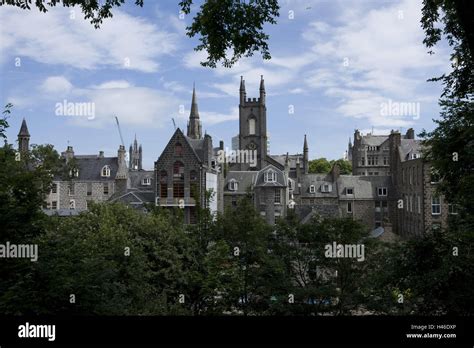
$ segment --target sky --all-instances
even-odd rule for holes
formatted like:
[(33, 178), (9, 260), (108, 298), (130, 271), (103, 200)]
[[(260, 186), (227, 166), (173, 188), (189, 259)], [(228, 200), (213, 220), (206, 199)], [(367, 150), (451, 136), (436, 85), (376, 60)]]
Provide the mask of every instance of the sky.
[[(247, 97), (258, 97), (260, 76), (264, 76), (266, 89), (267, 123), (271, 154), (302, 153), (304, 133), (308, 140), (310, 159), (322, 157), (337, 159), (342, 157), (356, 128), (363, 133), (386, 134), (394, 129), (404, 132), (412, 126), (417, 134), (423, 129), (431, 130), (439, 113), (438, 99), (442, 88), (439, 82), (426, 82), (431, 78), (450, 71), (449, 50), (445, 42), (434, 49), (435, 54), (429, 55), (422, 43), (424, 36), (420, 23), (422, 1), (356, 1), (288, 0), (280, 1), (280, 15), (276, 25), (267, 25), (264, 30), (270, 35), (269, 46), (272, 59), (264, 61), (258, 51), (252, 58), (245, 58), (232, 68), (206, 68), (199, 65), (208, 55), (193, 50), (199, 43), (198, 38), (190, 38), (184, 34), (201, 2), (194, 5), (190, 16), (180, 15), (177, 0), (154, 1), (146, 0), (143, 8), (135, 6), (133, 1), (113, 11), (114, 17), (105, 20), (100, 29), (95, 29), (83, 16), (79, 9), (55, 7), (45, 14), (33, 9), (29, 11), (7, 6), (0, 6), (0, 101), (2, 106), (12, 102), (14, 106), (9, 120), (8, 141), (14, 144), (23, 118), (27, 121), (32, 144), (52, 144), (60, 153), (70, 144), (77, 155), (96, 154), (103, 150), (106, 156), (116, 156), (121, 141), (114, 117), (118, 117), (127, 151), (135, 136), (143, 148), (143, 167), (150, 170), (174, 132), (173, 118), (177, 127), (185, 130), (191, 104), (192, 88), (195, 83), (202, 129), (212, 136), (214, 147), (222, 140), (231, 149), (231, 138), (238, 133), (239, 76), (245, 78)], [(67, 103), (88, 103), (91, 113), (70, 115), (60, 107)]]

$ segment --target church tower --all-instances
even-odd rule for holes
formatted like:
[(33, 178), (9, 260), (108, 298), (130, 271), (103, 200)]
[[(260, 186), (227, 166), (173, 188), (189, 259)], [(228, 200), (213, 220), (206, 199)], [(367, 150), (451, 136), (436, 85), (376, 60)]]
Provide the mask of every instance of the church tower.
[(142, 170), (142, 145), (138, 146), (137, 140), (135, 134), (135, 141), (134, 139), (133, 148), (131, 144), (129, 150), (129, 169), (133, 171)]
[(20, 130), (18, 136), (18, 150), (21, 152), (28, 152), (29, 148), (29, 143), (30, 135), (27, 126), (26, 121), (23, 117), (23, 119)]
[(265, 98), (266, 95), (264, 81), (262, 74), (260, 83), (259, 98), (246, 98), (245, 81), (241, 76), (240, 93), (239, 116), (239, 150), (245, 150), (256, 151), (257, 157), (257, 167), (250, 167), (249, 161), (240, 165), (241, 170), (259, 170), (266, 166), (267, 146), (266, 111)]
[(201, 139), (202, 137), (201, 123), (200, 121), (197, 102), (194, 83), (193, 86), (193, 91), (191, 109), (189, 119), (187, 126), (187, 136), (192, 139)]

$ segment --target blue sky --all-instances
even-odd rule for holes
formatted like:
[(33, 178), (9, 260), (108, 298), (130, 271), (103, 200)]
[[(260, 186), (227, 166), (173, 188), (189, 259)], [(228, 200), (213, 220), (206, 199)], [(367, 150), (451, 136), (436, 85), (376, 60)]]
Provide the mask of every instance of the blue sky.
[[(199, 63), (205, 58), (205, 53), (193, 51), (199, 40), (185, 36), (185, 27), (191, 23), (191, 17), (180, 18), (177, 1), (148, 1), (143, 8), (137, 7), (130, 0), (128, 5), (114, 10), (114, 18), (106, 20), (98, 31), (84, 19), (78, 9), (53, 8), (46, 15), (35, 10), (26, 11), (6, 6), (0, 7), (0, 99), (2, 106), (9, 102), (15, 104), (7, 134), (10, 142), (15, 141), (23, 116), (27, 120), (32, 144), (51, 143), (60, 152), (70, 143), (77, 154), (94, 154), (102, 150), (109, 156), (116, 156), (120, 140), (114, 119), (115, 115), (119, 117), (127, 150), (136, 133), (144, 152), (144, 167), (150, 170), (174, 131), (171, 117), (184, 130), (189, 112), (193, 82), (195, 82), (203, 129), (212, 136), (215, 147), (221, 139), (231, 148), (231, 137), (238, 133), (238, 94), (240, 75), (246, 79), (247, 97), (258, 97), (259, 75), (264, 75), (267, 94), (267, 130), (270, 136), (271, 154), (302, 152), (304, 133), (308, 138), (310, 159), (321, 157), (332, 159), (341, 158), (355, 129), (378, 134), (388, 133), (391, 129), (432, 129), (439, 110), (437, 101), (441, 91), (441, 85), (426, 80), (450, 71), (449, 50), (444, 44), (435, 49), (436, 54), (430, 56), (422, 43), (424, 35), (420, 26), (421, 1), (347, 1), (293, 0), (281, 1), (279, 24), (266, 27), (272, 59), (264, 62), (259, 53), (230, 69), (221, 67), (214, 69), (201, 67)], [(56, 115), (56, 103), (71, 102), (89, 102), (95, 105), (95, 118)], [(390, 101), (396, 103), (419, 103), (420, 117), (381, 114), (381, 105)]]

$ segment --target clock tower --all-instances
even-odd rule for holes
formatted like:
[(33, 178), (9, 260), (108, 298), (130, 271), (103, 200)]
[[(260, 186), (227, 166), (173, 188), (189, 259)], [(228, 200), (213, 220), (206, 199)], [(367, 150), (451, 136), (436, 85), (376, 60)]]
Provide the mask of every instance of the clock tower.
[(254, 151), (257, 156), (256, 166), (251, 166), (250, 160), (240, 164), (240, 170), (259, 170), (266, 166), (267, 146), (266, 113), (264, 80), (262, 74), (260, 84), (260, 98), (246, 98), (245, 81), (241, 76), (240, 91), (239, 116), (239, 150), (243, 150)]

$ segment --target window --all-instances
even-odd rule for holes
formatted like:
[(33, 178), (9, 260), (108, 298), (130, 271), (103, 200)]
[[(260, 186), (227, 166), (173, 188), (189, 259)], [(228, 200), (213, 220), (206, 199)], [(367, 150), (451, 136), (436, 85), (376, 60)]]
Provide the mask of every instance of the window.
[(368, 156), (368, 165), (378, 165), (378, 157), (376, 156)]
[(69, 196), (75, 195), (75, 183), (69, 183), (68, 186), (68, 192)]
[(233, 179), (229, 181), (229, 186), (228, 184), (229, 190), (233, 191), (237, 191), (238, 189), (238, 182), (235, 180)]
[(237, 196), (233, 195), (231, 198), (231, 205), (233, 206), (237, 206)]
[(143, 177), (142, 184), (142, 185), (146, 186), (150, 186), (151, 184), (151, 178), (149, 177), (145, 177), (144, 179)]
[(264, 178), (265, 182), (276, 182), (276, 173), (274, 171), (270, 170), (265, 173)]
[(178, 156), (182, 156), (183, 152), (183, 148), (181, 144), (182, 143), (176, 143), (175, 148), (175, 155)]
[(51, 193), (57, 193), (58, 188), (58, 184), (56, 183), (54, 183), (52, 184)]
[(352, 205), (352, 202), (347, 202), (347, 213), (351, 213), (353, 212), (352, 207), (353, 209)]
[(184, 198), (184, 182), (180, 181), (174, 181), (173, 184), (173, 197), (176, 198)]
[(365, 157), (362, 157), (361, 160), (361, 165), (365, 165)]
[(421, 212), (421, 198), (419, 195), (417, 198), (418, 210), (418, 214), (422, 213)]
[(314, 185), (310, 185), (309, 192), (311, 193), (315, 193), (316, 189), (315, 191), (315, 186)]
[(103, 193), (104, 195), (108, 195), (109, 193), (109, 183), (103, 183)]
[(457, 205), (455, 204), (448, 204), (448, 213), (451, 215), (457, 215), (458, 213), (457, 209)]
[(332, 192), (332, 185), (330, 184), (325, 184), (321, 185), (321, 192), (328, 193), (328, 192)]
[(72, 199), (69, 201), (69, 208), (70, 210), (74, 210), (75, 208), (75, 201), (76, 200)]
[(389, 157), (385, 156), (383, 158), (383, 163), (384, 165), (388, 165), (389, 163), (388, 162), (388, 158)]
[(160, 185), (160, 197), (165, 198), (167, 197), (167, 172), (163, 170), (163, 171), (160, 172), (160, 179), (159, 177)]
[(87, 183), (87, 196), (91, 196), (92, 194), (92, 183)]
[(354, 188), (346, 188), (346, 195), (353, 195), (354, 193)]
[(252, 118), (249, 118), (248, 122), (249, 128), (249, 135), (255, 135), (256, 121), (254, 117), (250, 117)]
[(413, 197), (411, 194), (409, 197), (409, 203), (410, 207), (409, 211), (412, 212), (413, 212)]
[(110, 167), (107, 165), (103, 167), (101, 171), (101, 176), (104, 177), (110, 177)]
[(57, 203), (59, 202), (55, 201), (52, 201), (51, 204), (51, 209), (56, 210), (58, 209), (58, 205)]
[(281, 204), (281, 193), (280, 189), (275, 189), (275, 193), (274, 202), (277, 204)]
[(173, 177), (176, 178), (184, 180), (184, 165), (182, 162), (178, 161), (177, 160), (174, 164), (173, 169)]
[(379, 187), (378, 190), (378, 196), (387, 196), (387, 188), (385, 187)]
[(441, 213), (441, 206), (440, 197), (438, 196), (432, 196), (432, 200), (431, 204), (432, 208), (432, 215), (440, 215)]
[(75, 169), (70, 170), (69, 175), (71, 178), (74, 177), (78, 177), (79, 175), (79, 170), (77, 168), (73, 168)]

